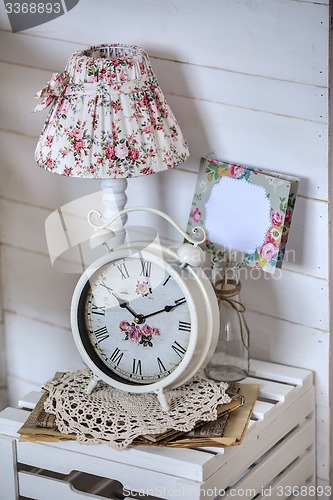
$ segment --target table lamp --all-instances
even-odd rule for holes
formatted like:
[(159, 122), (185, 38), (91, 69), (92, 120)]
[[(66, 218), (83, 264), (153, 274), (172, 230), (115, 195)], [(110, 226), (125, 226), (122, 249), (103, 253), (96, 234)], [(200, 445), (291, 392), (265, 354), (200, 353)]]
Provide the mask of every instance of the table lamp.
[[(101, 180), (103, 207), (103, 218), (108, 219), (124, 208), (127, 200), (125, 192), (128, 178), (153, 174), (173, 167), (184, 161), (189, 156), (189, 151), (180, 128), (164, 96), (151, 67), (147, 53), (139, 46), (120, 44), (105, 44), (90, 47), (85, 50), (74, 52), (68, 62), (64, 72), (53, 74), (49, 82), (33, 97), (41, 99), (34, 111), (40, 111), (52, 105), (39, 139), (35, 154), (37, 164), (46, 170), (63, 176)], [(111, 229), (121, 238), (124, 231), (125, 217)]]

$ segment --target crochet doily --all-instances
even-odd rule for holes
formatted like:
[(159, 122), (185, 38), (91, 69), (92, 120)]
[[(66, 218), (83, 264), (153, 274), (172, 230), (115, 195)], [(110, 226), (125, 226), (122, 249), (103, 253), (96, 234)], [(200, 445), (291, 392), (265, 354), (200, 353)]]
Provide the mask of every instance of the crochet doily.
[(159, 434), (171, 429), (188, 432), (194, 428), (196, 423), (202, 421), (211, 421), (217, 419), (217, 406), (231, 401), (230, 397), (225, 393), (229, 385), (223, 382), (218, 383), (213, 381), (196, 377), (189, 382), (176, 389), (166, 392), (166, 396), (170, 407), (169, 412), (163, 412), (155, 394), (138, 394), (128, 393), (111, 387), (103, 382), (99, 382), (94, 391), (89, 395), (84, 391), (93, 374), (88, 368), (65, 374), (60, 380), (54, 380), (44, 385), (49, 394), (44, 406), (45, 411), (55, 415), (57, 428), (64, 434), (75, 434), (78, 441), (85, 444), (106, 443), (113, 448), (122, 449), (131, 444), (136, 437), (148, 434)]

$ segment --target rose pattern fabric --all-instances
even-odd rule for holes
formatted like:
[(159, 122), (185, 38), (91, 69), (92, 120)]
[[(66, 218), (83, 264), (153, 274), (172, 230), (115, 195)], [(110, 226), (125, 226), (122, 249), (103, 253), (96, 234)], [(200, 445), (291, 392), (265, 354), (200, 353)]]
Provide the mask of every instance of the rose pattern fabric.
[(45, 109), (54, 101), (60, 96), (65, 89), (68, 82), (68, 76), (64, 73), (54, 73), (51, 78), (51, 79), (46, 85), (46, 86), (34, 95), (34, 98), (41, 99), (40, 103), (35, 107), (34, 111), (40, 111)]
[(194, 223), (198, 223), (200, 220), (202, 216), (202, 212), (196, 207), (193, 207), (191, 211), (190, 216)]
[(50, 111), (38, 142), (35, 154), (37, 164), (46, 170), (62, 175), (89, 178), (104, 178), (131, 177), (150, 174), (177, 166), (189, 156), (189, 151), (179, 126), (158, 84), (145, 51), (135, 46), (111, 44), (92, 47), (84, 51), (75, 52), (71, 57), (63, 73), (55, 73), (42, 90), (34, 95), (42, 101), (34, 108), (39, 111), (51, 105)]

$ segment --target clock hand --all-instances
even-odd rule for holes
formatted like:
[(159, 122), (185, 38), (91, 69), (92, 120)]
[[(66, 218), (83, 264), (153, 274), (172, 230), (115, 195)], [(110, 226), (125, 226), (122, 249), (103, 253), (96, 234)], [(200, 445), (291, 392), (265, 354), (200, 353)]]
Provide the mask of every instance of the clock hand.
[(180, 305), (186, 302), (186, 300), (184, 299), (180, 299), (174, 302), (177, 302), (173, 305), (167, 305), (162, 309), (146, 315), (144, 315), (145, 320), (146, 319), (150, 317), (158, 314), (162, 312), (169, 312), (171, 311)]
[(128, 304), (128, 301), (125, 300), (118, 296), (116, 293), (112, 292), (113, 296), (114, 295), (118, 302), (120, 307), (123, 308), (127, 309), (135, 318), (139, 316)]
[(133, 309), (130, 308), (127, 302), (123, 302), (125, 303), (119, 304), (120, 306), (121, 307), (126, 309), (136, 318), (140, 316), (140, 315), (136, 313)]

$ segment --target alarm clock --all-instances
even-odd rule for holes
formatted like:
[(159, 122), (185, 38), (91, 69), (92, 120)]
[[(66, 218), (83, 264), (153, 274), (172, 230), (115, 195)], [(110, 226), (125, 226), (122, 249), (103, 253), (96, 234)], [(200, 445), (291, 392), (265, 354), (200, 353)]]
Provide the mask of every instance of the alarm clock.
[[(153, 212), (167, 220), (183, 234), (187, 241), (175, 250), (154, 242), (137, 241), (121, 245), (101, 257), (86, 269), (80, 278), (74, 291), (71, 307), (71, 325), (75, 343), (85, 363), (93, 371), (93, 377), (87, 389), (89, 394), (100, 380), (120, 390), (135, 393), (155, 392), (164, 411), (169, 410), (165, 391), (178, 387), (186, 382), (208, 363), (216, 347), (219, 329), (219, 313), (216, 296), (212, 286), (202, 267), (204, 256), (199, 244), (205, 239), (194, 240), (177, 225), (169, 216), (157, 210), (145, 207), (135, 207), (122, 210), (102, 226), (92, 222), (92, 217), (101, 215), (96, 211), (89, 212), (88, 221), (96, 230), (95, 239), (99, 241), (114, 234), (105, 228), (126, 212), (140, 210)], [(205, 231), (201, 228), (195, 228), (194, 232)]]

